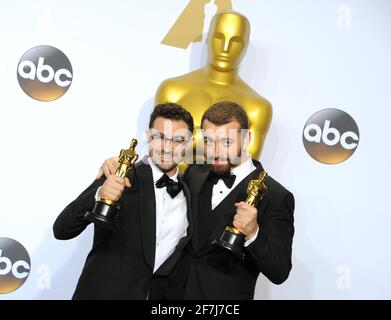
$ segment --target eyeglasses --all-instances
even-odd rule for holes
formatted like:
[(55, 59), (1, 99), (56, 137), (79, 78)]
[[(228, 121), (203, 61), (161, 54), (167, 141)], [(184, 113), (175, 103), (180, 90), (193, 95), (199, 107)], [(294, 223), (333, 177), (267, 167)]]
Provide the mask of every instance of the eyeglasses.
[(175, 136), (171, 138), (168, 138), (162, 134), (158, 133), (155, 133), (151, 134), (151, 139), (154, 141), (158, 143), (163, 143), (169, 142), (173, 145), (177, 145), (175, 146), (181, 145), (185, 145), (187, 141), (184, 137), (180, 136)]

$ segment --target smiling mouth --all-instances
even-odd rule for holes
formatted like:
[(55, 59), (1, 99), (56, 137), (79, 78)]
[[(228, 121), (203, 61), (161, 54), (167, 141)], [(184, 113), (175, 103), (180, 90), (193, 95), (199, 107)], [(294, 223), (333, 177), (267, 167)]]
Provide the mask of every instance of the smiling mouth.
[(166, 155), (162, 155), (161, 154), (160, 159), (165, 162), (170, 161), (172, 161), (173, 157), (172, 155), (168, 156)]

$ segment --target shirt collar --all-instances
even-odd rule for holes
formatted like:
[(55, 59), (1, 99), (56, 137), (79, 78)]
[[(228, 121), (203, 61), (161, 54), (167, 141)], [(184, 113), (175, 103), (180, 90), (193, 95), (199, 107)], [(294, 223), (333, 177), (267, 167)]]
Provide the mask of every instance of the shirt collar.
[[(152, 171), (152, 172), (154, 184), (161, 178), (164, 173), (159, 167), (155, 164), (150, 156), (149, 155), (147, 159)], [(177, 176), (178, 178), (178, 168), (176, 168), (176, 170), (175, 174), (171, 177), (169, 178), (177, 182), (178, 181)]]
[(249, 156), (249, 158), (243, 163), (231, 169), (231, 174), (235, 175), (236, 176), (236, 180), (234, 181), (240, 181), (245, 178), (245, 177), (256, 169), (255, 165), (253, 163), (251, 156)]

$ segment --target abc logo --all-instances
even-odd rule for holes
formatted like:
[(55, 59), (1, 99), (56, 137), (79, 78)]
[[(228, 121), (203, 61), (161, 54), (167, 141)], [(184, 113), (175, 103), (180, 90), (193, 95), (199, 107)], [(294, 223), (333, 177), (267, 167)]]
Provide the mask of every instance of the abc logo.
[(18, 242), (12, 239), (8, 238), (0, 238), (0, 294), (10, 293), (20, 287), (25, 282), (29, 275), (30, 269), (30, 258), (28, 253), (24, 247)]
[(42, 45), (32, 48), (23, 55), (18, 65), (17, 72), (18, 80), (21, 87), (26, 94), (32, 98), (41, 101), (53, 101), (64, 95), (70, 86), (73, 78), (72, 69), (70, 62), (63, 52), (54, 47)]
[(329, 108), (320, 111), (311, 116), (305, 125), (303, 132), (303, 142), (306, 150), (312, 158), (322, 163), (329, 164), (335, 164), (340, 163), (348, 159), (355, 151), (358, 145), (359, 139), (359, 131), (356, 123), (350, 115), (340, 109)]

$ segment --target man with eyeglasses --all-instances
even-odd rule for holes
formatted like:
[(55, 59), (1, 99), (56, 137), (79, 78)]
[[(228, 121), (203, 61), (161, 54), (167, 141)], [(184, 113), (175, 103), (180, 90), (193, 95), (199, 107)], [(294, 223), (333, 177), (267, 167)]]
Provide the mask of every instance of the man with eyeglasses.
[(192, 146), (193, 118), (183, 107), (172, 102), (155, 106), (150, 118), (149, 127), (147, 131), (149, 155), (140, 160), (124, 179), (114, 176), (115, 169), (112, 161), (102, 166), (97, 178), (81, 195), (64, 209), (55, 222), (53, 228), (55, 238), (63, 240), (70, 239), (79, 235), (89, 224), (84, 215), (93, 208), (95, 200), (103, 199), (118, 201), (120, 205), (119, 220), (119, 231), (109, 231), (95, 224), (93, 247), (88, 256), (72, 299), (179, 299), (176, 278), (176, 264), (190, 238), (190, 228), (191, 218), (189, 205), (189, 190), (178, 175), (178, 164)]

